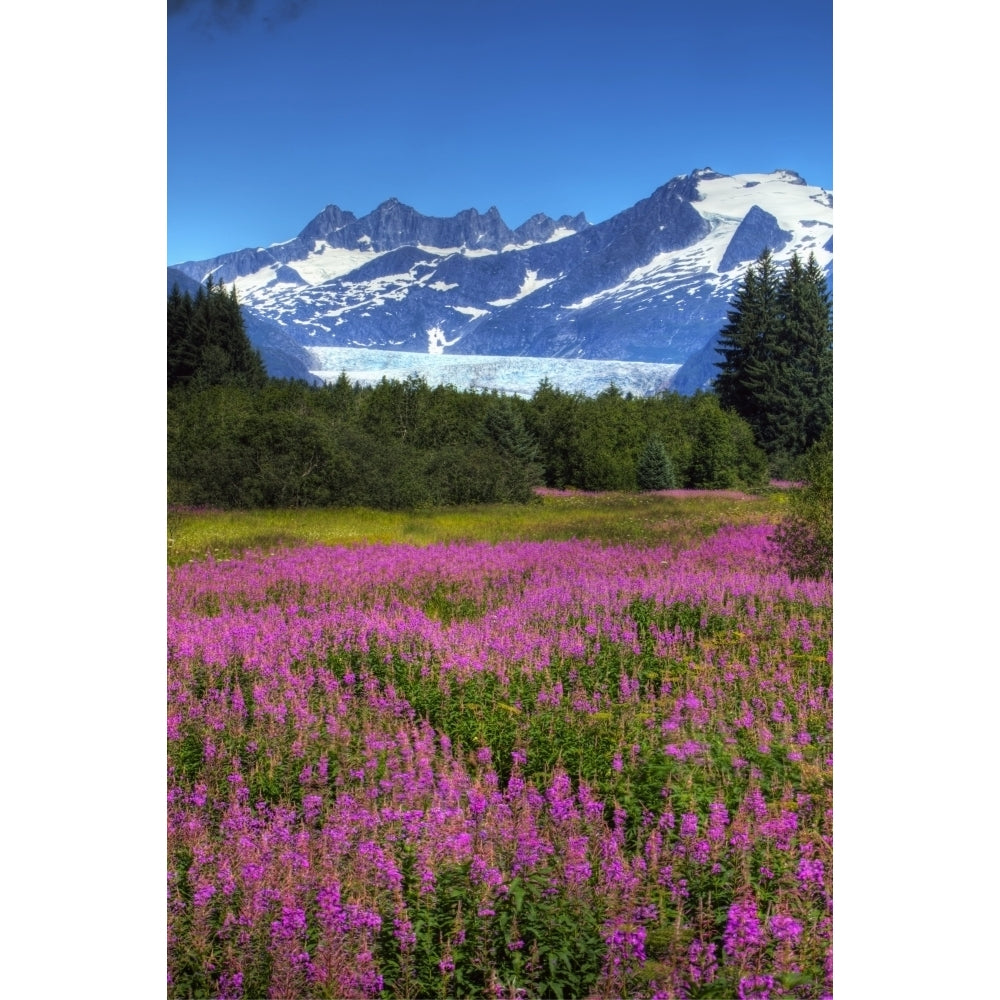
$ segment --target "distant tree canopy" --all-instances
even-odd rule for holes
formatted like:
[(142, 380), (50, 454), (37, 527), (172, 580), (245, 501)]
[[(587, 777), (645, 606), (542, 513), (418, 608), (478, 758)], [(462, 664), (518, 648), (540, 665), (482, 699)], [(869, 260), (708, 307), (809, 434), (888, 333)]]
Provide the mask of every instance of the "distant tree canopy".
[(758, 445), (765, 451), (776, 470), (804, 455), (832, 425), (832, 307), (825, 277), (812, 254), (804, 266), (796, 254), (780, 274), (770, 251), (765, 249), (756, 262), (750, 266), (734, 298), (726, 326), (720, 332), (719, 352), (722, 357), (713, 387), (723, 407), (732, 410), (748, 422)]
[(267, 373), (261, 357), (248, 338), (234, 287), (228, 292), (210, 278), (193, 299), (188, 292), (181, 293), (175, 284), (167, 304), (167, 389), (183, 386), (202, 388), (218, 385), (236, 385), (261, 388), (267, 381)]
[(327, 386), (267, 377), (261, 358), (246, 336), (236, 294), (210, 282), (193, 297), (174, 288), (168, 299), (168, 502), (234, 508), (316, 506), (363, 506), (386, 509), (486, 502), (529, 502), (536, 486), (625, 491), (678, 487), (755, 489), (767, 482), (767, 456), (755, 445), (750, 425), (734, 412), (723, 410), (714, 394), (632, 396), (611, 385), (595, 397), (561, 391), (544, 379), (530, 399), (430, 385), (416, 376), (366, 387), (351, 383), (345, 374)]
[(362, 506), (389, 509), (484, 502), (529, 502), (535, 485), (590, 490), (628, 490), (678, 487), (755, 489), (767, 482), (767, 463), (744, 420), (721, 409), (714, 395), (631, 397), (611, 388), (595, 398), (563, 392), (543, 381), (531, 399), (429, 385), (419, 377), (362, 387), (342, 376), (335, 383), (317, 387), (299, 381), (272, 379), (259, 388), (233, 382), (200, 388), (187, 385), (168, 391), (168, 492), (170, 502), (224, 507)]

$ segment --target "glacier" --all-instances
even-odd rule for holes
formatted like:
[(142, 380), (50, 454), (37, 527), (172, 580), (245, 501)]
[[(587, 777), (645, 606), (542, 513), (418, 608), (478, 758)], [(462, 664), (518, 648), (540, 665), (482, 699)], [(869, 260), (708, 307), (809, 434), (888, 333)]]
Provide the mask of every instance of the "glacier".
[(429, 354), (348, 347), (308, 347), (307, 351), (314, 366), (309, 372), (324, 382), (334, 382), (343, 374), (353, 383), (369, 386), (379, 383), (382, 379), (404, 381), (412, 377), (422, 378), (431, 387), (451, 385), (458, 389), (499, 393), (530, 398), (544, 379), (563, 392), (594, 396), (613, 384), (624, 394), (647, 397), (667, 390), (680, 365), (610, 360), (448, 354), (440, 353)]

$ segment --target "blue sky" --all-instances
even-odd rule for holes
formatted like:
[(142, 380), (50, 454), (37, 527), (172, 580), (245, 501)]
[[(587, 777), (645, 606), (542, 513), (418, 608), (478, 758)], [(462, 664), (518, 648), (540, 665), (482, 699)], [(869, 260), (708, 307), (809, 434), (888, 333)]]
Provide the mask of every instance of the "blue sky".
[(583, 211), (591, 222), (601, 221), (636, 203), (672, 177), (706, 165), (727, 174), (793, 168), (811, 183), (832, 189), (832, 0), (687, 3), (646, 0), (452, 0), (349, 2), (341, 0), (185, 0), (167, 3), (167, 215), (169, 264), (290, 239), (330, 202), (361, 217), (392, 196), (428, 215), (449, 216), (467, 208), (496, 208), (512, 228), (539, 211), (556, 217)]

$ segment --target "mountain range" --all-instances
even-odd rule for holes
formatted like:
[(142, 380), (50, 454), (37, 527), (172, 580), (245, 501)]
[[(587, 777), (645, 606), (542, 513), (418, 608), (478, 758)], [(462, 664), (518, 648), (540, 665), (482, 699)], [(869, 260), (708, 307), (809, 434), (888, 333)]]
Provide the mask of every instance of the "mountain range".
[(797, 253), (804, 260), (813, 252), (832, 286), (832, 192), (812, 186), (790, 169), (763, 174), (723, 175), (705, 167), (670, 180), (645, 199), (605, 221), (593, 225), (581, 214), (554, 219), (539, 213), (512, 231), (493, 207), (483, 215), (471, 208), (449, 218), (428, 217), (392, 198), (361, 218), (330, 204), (290, 240), (264, 248), (246, 249), (168, 267), (168, 291), (176, 281), (183, 292), (208, 280), (236, 286), (251, 341), (259, 348), (270, 375), (323, 380), (331, 348), (362, 348), (422, 355), (452, 355), (656, 363), (669, 372), (669, 387), (685, 393), (707, 386), (715, 374), (715, 344), (732, 296), (748, 264), (769, 246), (779, 264)]

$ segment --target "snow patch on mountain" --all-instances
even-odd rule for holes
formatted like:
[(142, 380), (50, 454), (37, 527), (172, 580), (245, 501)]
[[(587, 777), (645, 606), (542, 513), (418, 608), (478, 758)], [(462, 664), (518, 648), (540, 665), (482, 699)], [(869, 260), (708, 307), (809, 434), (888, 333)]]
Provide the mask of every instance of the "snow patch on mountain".
[(779, 170), (769, 174), (744, 174), (733, 176), (718, 176), (697, 181), (698, 198), (692, 205), (713, 227), (709, 236), (698, 245), (704, 252), (703, 262), (710, 270), (717, 271), (730, 241), (740, 223), (754, 206), (774, 217), (780, 229), (791, 234), (791, 240), (778, 256), (784, 261), (796, 253), (805, 260), (813, 252), (821, 268), (825, 268), (832, 260), (832, 254), (823, 248), (827, 235), (826, 226), (832, 227), (832, 196), (821, 188), (809, 187), (795, 172)]
[(498, 307), (503, 307), (511, 305), (519, 301), (534, 292), (552, 283), (556, 278), (545, 278), (539, 279), (537, 270), (527, 270), (522, 284), (519, 290), (513, 297), (504, 299), (490, 300), (487, 304)]
[(473, 319), (490, 314), (489, 310), (481, 309), (475, 307), (465, 306), (449, 306), (452, 310)]
[(372, 250), (351, 250), (333, 247), (322, 241), (317, 241), (313, 251), (305, 260), (295, 262), (295, 270), (311, 285), (319, 284), (347, 274), (381, 255)]

